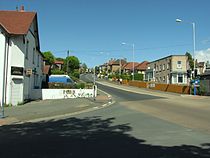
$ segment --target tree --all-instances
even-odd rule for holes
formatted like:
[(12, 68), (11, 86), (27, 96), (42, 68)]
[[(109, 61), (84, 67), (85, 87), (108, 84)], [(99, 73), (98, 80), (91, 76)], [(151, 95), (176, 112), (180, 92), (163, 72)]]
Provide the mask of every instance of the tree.
[(191, 71), (192, 70), (194, 69), (194, 59), (193, 59), (191, 54), (188, 52), (187, 51), (185, 55), (189, 58), (188, 59)]
[(46, 64), (48, 65), (52, 65), (54, 62), (55, 58), (53, 54), (49, 51), (47, 52), (43, 52), (44, 58), (45, 56)]
[(67, 71), (69, 71), (67, 73), (71, 72), (72, 73), (73, 73), (75, 69), (79, 69), (80, 65), (80, 62), (78, 58), (74, 56), (70, 56), (65, 59), (65, 64), (64, 62), (65, 65), (64, 66), (66, 70)]

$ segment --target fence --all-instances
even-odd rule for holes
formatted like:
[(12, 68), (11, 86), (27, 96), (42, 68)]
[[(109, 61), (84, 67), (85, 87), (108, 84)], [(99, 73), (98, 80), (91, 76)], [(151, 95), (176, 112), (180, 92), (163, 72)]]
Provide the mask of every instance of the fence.
[(124, 80), (122, 83), (127, 85), (141, 88), (148, 88), (150, 89), (163, 91), (167, 92), (171, 92), (183, 94), (190, 94), (190, 87), (185, 85), (181, 85), (169, 84), (163, 84), (152, 82), (135, 81), (130, 81)]

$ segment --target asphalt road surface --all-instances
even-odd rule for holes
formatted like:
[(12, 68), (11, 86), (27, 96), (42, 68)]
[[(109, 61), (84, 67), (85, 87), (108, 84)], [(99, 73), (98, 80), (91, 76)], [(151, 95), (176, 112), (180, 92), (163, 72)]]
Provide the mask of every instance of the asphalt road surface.
[[(148, 93), (135, 93), (114, 88), (116, 86), (107, 86), (99, 84), (99, 88), (111, 94), (115, 103), (108, 107), (93, 112), (85, 113), (69, 118), (57, 120), (53, 120), (34, 123), (27, 123), (19, 125), (10, 125), (0, 127), (0, 157), (5, 158), (9, 157), (24, 158), (26, 157), (53, 158), (73, 157), (80, 158), (88, 157), (93, 158), (114, 158), (118, 157), (125, 158), (129, 157), (132, 158), (210, 158), (210, 134), (207, 128), (199, 128), (195, 125), (189, 125), (197, 123), (190, 122), (187, 124), (187, 120), (181, 121), (184, 118), (194, 118), (198, 123), (202, 120), (206, 126), (209, 118), (207, 115), (208, 108), (205, 100), (193, 100), (202, 104), (201, 109), (194, 106), (197, 104), (191, 104), (190, 100), (181, 98), (176, 95), (168, 95)], [(180, 114), (176, 115), (177, 111), (184, 111)], [(204, 113), (200, 115), (194, 114), (197, 112)], [(183, 107), (184, 110), (179, 109)]]

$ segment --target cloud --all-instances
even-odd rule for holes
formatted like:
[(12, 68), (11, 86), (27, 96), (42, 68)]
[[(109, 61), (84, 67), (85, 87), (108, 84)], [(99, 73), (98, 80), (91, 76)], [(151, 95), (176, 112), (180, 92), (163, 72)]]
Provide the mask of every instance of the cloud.
[(195, 53), (195, 57), (198, 61), (199, 62), (203, 62), (210, 61), (210, 48), (209, 48), (205, 50), (196, 51)]

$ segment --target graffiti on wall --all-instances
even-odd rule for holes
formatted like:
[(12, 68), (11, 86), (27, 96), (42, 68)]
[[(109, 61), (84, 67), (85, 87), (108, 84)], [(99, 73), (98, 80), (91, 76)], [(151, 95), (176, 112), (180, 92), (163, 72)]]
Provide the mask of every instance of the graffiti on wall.
[(81, 89), (63, 89), (63, 97), (66, 98), (80, 98), (85, 97), (83, 98), (93, 97), (93, 92), (89, 90)]

